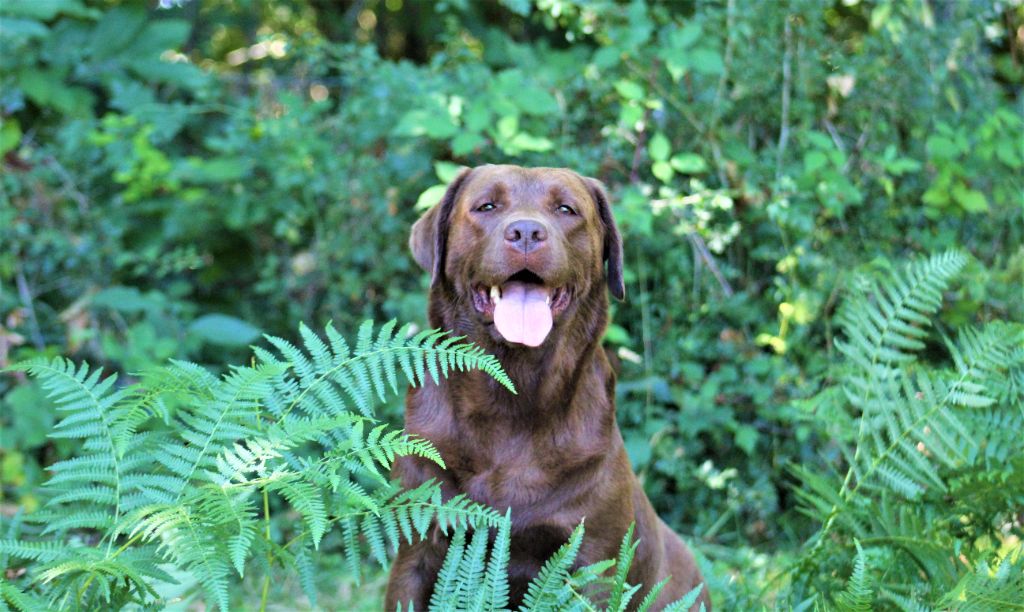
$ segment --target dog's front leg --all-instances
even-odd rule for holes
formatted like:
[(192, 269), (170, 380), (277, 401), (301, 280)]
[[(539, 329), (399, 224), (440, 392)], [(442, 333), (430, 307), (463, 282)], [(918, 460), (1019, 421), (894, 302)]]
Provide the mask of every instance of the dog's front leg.
[(385, 599), (385, 611), (393, 612), (400, 603), (402, 612), (410, 609), (410, 604), (414, 605), (417, 612), (427, 610), (437, 576), (443, 563), (448, 547), (448, 541), (436, 526), (426, 539), (410, 544), (403, 541), (391, 568)]

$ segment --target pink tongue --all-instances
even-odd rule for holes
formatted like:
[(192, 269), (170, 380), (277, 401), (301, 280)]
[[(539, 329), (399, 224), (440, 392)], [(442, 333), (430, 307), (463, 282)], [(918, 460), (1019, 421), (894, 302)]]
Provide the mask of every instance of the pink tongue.
[(509, 282), (502, 286), (502, 295), (494, 310), (494, 322), (497, 329), (506, 341), (536, 347), (542, 343), (550, 331), (553, 324), (551, 311), (547, 303), (548, 291), (542, 286), (517, 282)]

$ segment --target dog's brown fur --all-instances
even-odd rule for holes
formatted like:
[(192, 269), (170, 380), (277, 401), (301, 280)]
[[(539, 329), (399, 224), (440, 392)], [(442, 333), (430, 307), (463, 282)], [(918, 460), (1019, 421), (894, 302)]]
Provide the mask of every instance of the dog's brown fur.
[[(605, 282), (616, 297), (624, 298), (621, 240), (601, 184), (565, 169), (486, 166), (465, 171), (453, 181), (441, 202), (429, 210), (414, 226), (409, 244), (418, 263), (433, 275), (428, 309), (430, 324), (467, 337), (498, 357), (519, 391), (515, 396), (479, 371), (410, 390), (406, 405), (406, 431), (434, 442), (448, 469), (416, 457), (401, 457), (394, 469), (405, 487), (414, 487), (432, 478), (441, 482), (447, 497), (462, 493), (498, 509), (511, 508), (513, 525), (509, 573), (513, 606), (519, 603), (529, 582), (582, 519), (586, 518), (586, 535), (576, 561), (577, 567), (615, 556), (625, 532), (634, 520), (639, 547), (627, 580), (645, 587), (632, 601), (639, 603), (647, 589), (668, 576), (673, 577), (658, 598), (656, 609), (676, 599), (703, 581), (688, 547), (657, 516), (632, 471), (615, 418), (614, 373), (600, 344), (609, 317)], [(524, 267), (542, 277), (546, 286), (571, 288), (572, 299), (564, 311), (556, 313), (554, 327), (541, 346), (530, 348), (504, 342), (489, 316), (473, 308), (474, 287), (498, 285)], [(392, 611), (398, 603), (414, 602), (417, 610), (425, 610), (449, 542), (437, 531), (432, 538), (401, 548), (391, 570), (385, 606)], [(543, 247), (524, 254), (508, 246), (502, 229), (518, 218), (544, 223), (549, 235)], [(478, 210), (485, 201), (496, 204), (493, 210)], [(700, 601), (710, 608), (705, 589)], [(575, 215), (557, 207), (570, 205)]]

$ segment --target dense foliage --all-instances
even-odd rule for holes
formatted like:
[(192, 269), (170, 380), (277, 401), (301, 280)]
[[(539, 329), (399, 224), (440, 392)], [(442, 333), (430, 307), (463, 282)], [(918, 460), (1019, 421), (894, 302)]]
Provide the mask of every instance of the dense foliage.
[[(491, 162), (568, 166), (606, 182), (625, 241), (628, 300), (617, 304), (606, 342), (620, 356), (619, 419), (631, 458), (657, 510), (700, 554), (714, 601), (726, 608), (769, 606), (999, 608), (1022, 600), (1021, 510), (1024, 506), (1022, 330), (1024, 319), (1024, 6), (1008, 1), (848, 0), (625, 2), (572, 0), (292, 2), (166, 1), (156, 8), (132, 2), (8, 0), (0, 4), (0, 367), (22, 362), (38, 379), (13, 371), (0, 379), (0, 468), (4, 543), (4, 558), (3, 601), (81, 591), (81, 597), (157, 598), (198, 597), (241, 606), (305, 596), (327, 608), (378, 605), (352, 588), (379, 593), (382, 573), (360, 566), (353, 539), (360, 532), (379, 562), (394, 533), (343, 526), (345, 508), (405, 503), (340, 455), (374, 437), (411, 452), (430, 448), (390, 435), (400, 413), (387, 401), (370, 420), (367, 402), (303, 431), (285, 429), (275, 410), (291, 384), (322, 369), (316, 358), (306, 370), (292, 344), (259, 340), (266, 332), (319, 352), (310, 334), (294, 333), (300, 320), (354, 331), (364, 319), (424, 321), (425, 279), (404, 249), (409, 225), (460, 166)], [(75, 421), (58, 380), (102, 390), (114, 437), (97, 442), (86, 415)], [(231, 547), (208, 568), (183, 555), (200, 553), (163, 507), (212, 513), (209, 546)], [(239, 397), (239, 423), (215, 433), (195, 411), (222, 409), (232, 385), (261, 390)], [(75, 471), (97, 454), (120, 462), (125, 488)], [(215, 439), (218, 451), (175, 459), (172, 440)], [(465, 535), (465, 576), (487, 575), (481, 545)], [(212, 536), (225, 528), (222, 502), (240, 510), (234, 540)], [(218, 478), (238, 489), (238, 498), (212, 499)], [(306, 486), (323, 494), (324, 507), (311, 506)], [(45, 537), (32, 526), (51, 521)]]

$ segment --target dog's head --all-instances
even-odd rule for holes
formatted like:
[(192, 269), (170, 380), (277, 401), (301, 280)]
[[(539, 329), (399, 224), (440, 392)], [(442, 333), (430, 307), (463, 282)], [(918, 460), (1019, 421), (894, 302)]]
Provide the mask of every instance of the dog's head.
[(554, 326), (576, 314), (578, 300), (590, 298), (606, 283), (617, 299), (625, 298), (621, 239), (613, 219), (605, 191), (599, 182), (565, 169), (489, 165), (463, 171), (448, 188), (442, 200), (423, 215), (413, 227), (409, 245), (417, 262), (432, 275), (432, 288), (442, 288), (462, 311), (457, 318), (476, 321), (497, 341), (532, 347), (541, 346)]

